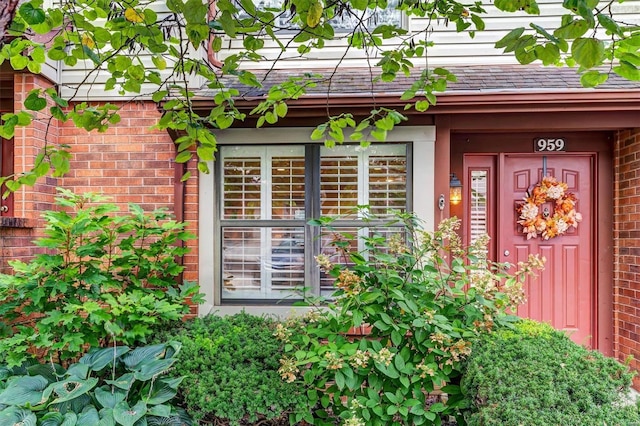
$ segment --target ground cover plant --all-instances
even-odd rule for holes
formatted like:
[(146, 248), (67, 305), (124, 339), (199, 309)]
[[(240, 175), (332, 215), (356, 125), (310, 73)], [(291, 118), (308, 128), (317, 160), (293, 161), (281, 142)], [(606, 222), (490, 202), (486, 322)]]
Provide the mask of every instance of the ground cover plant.
[(626, 366), (595, 351), (589, 350), (571, 341), (564, 332), (555, 330), (549, 325), (526, 320), (517, 323), (513, 329), (503, 329), (484, 337), (474, 344), (462, 382), (462, 391), (471, 404), (464, 418), (469, 426), (510, 425), (544, 426), (553, 425), (576, 426), (616, 425), (623, 426), (640, 425), (640, 418), (636, 405), (623, 405), (624, 395), (628, 390), (633, 375)]
[(144, 425), (189, 426), (193, 424), (188, 415), (171, 402), (183, 377), (167, 376), (181, 347), (176, 341), (162, 344), (131, 349), (125, 345), (91, 350), (76, 363), (66, 368), (54, 363), (28, 362), (18, 367), (0, 366), (0, 425), (33, 426), (37, 425), (50, 426), (140, 426)]
[[(281, 359), (280, 373), (285, 381), (298, 384), (306, 389), (308, 407), (292, 415), (292, 422), (304, 420), (317, 425), (335, 424), (336, 420), (345, 425), (411, 425), (438, 424), (452, 416), (457, 416), (467, 403), (460, 390), (459, 381), (473, 341), (481, 335), (516, 320), (505, 312), (523, 301), (521, 278), (542, 262), (534, 257), (509, 275), (506, 265), (493, 264), (486, 260), (486, 238), (463, 250), (456, 232), (459, 222), (455, 219), (442, 221), (436, 232), (425, 232), (415, 217), (401, 214), (397, 218), (398, 232), (392, 235), (379, 233), (374, 229), (364, 240), (364, 250), (350, 249), (354, 236), (331, 231), (331, 219), (321, 219), (317, 223), (336, 234), (335, 247), (340, 259), (321, 256), (317, 259), (322, 269), (335, 278), (337, 289), (333, 302), (283, 326), (278, 331), (278, 336), (285, 344), (286, 355)], [(428, 394), (438, 387), (449, 395), (448, 400), (430, 403)], [(367, 324), (371, 332), (365, 336), (353, 336), (348, 333)]]
[(14, 274), (0, 274), (0, 359), (12, 366), (20, 365), (34, 353), (43, 358), (66, 362), (76, 359), (89, 347), (104, 347), (110, 342), (127, 345), (143, 343), (156, 324), (180, 318), (189, 311), (189, 303), (200, 301), (197, 284), (175, 280), (184, 268), (176, 260), (187, 251), (177, 243), (190, 237), (183, 224), (171, 219), (167, 212), (160, 210), (148, 213), (138, 206), (130, 204), (128, 213), (120, 212), (116, 205), (106, 202), (104, 197), (93, 194), (78, 195), (59, 188), (58, 210), (46, 211), (43, 215), (46, 223), (45, 236), (34, 242), (44, 250), (30, 262), (10, 261)]
[(212, 315), (176, 323), (171, 327), (158, 330), (155, 338), (176, 340), (182, 342), (182, 350), (174, 367), (177, 374), (186, 377), (179, 394), (182, 406), (201, 424), (230, 425), (261, 424), (288, 424), (287, 416), (289, 412), (305, 406), (306, 396), (298, 385), (281, 381), (278, 371), (283, 344), (273, 336), (278, 322), (273, 319), (241, 313), (225, 317)]

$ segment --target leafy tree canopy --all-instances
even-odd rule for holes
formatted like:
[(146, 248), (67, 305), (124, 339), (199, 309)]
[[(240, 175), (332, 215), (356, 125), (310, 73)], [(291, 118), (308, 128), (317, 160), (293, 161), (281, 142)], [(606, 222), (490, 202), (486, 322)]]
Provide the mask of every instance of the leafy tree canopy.
[[(150, 0), (62, 0), (53, 8), (45, 8), (42, 0), (31, 0), (23, 2), (9, 1), (2, 6), (0, 63), (8, 61), (14, 69), (38, 73), (47, 59), (73, 66), (83, 59), (94, 64), (92, 73), (101, 72), (107, 76), (105, 87), (131, 96), (142, 95), (163, 103), (164, 114), (157, 124), (158, 128), (179, 131), (177, 160), (184, 163), (197, 154), (200, 170), (207, 171), (207, 161), (213, 160), (216, 144), (214, 129), (226, 129), (247, 116), (233, 101), (238, 94), (237, 83), (250, 87), (262, 87), (261, 77), (251, 70), (251, 63), (264, 60), (263, 52), (267, 43), (279, 46), (283, 54), (293, 51), (301, 57), (325, 47), (330, 40), (342, 38), (345, 52), (360, 48), (372, 61), (378, 81), (390, 82), (400, 75), (411, 76), (412, 82), (400, 97), (407, 102), (405, 109), (425, 110), (437, 101), (434, 93), (443, 91), (456, 77), (444, 68), (429, 69), (424, 67), (429, 45), (426, 36), (440, 21), (472, 37), (485, 27), (486, 12), (481, 1), (433, 0), (283, 0), (278, 7), (258, 7), (253, 0)], [(565, 12), (557, 29), (545, 28), (533, 22), (527, 27), (514, 28), (496, 44), (496, 48), (513, 53), (519, 62), (576, 66), (584, 86), (593, 87), (605, 82), (611, 72), (631, 80), (640, 80), (640, 26), (622, 21), (613, 11), (620, 1), (563, 0)], [(80, 129), (103, 131), (119, 120), (119, 106), (111, 104), (94, 105), (63, 98), (55, 88), (30, 91), (24, 102), (24, 110), (3, 114), (0, 136), (11, 139), (17, 126), (29, 125), (36, 113), (62, 121), (70, 120)], [(385, 140), (386, 133), (406, 118), (401, 111), (375, 107), (367, 118), (348, 115), (331, 116), (313, 132), (312, 138), (331, 144), (344, 142), (347, 129), (351, 141)], [(258, 126), (274, 123), (288, 114), (287, 102), (302, 96), (326, 76), (306, 75), (289, 79), (268, 89), (268, 94), (251, 112), (257, 119)], [(69, 167), (67, 150), (50, 146), (39, 158), (34, 169), (5, 182), (10, 190), (31, 182), (53, 169), (54, 174), (62, 175)], [(373, 11), (395, 8), (409, 18), (417, 17), (422, 25), (410, 33), (400, 25), (386, 22), (372, 27), (366, 17)], [(215, 94), (209, 115), (195, 114), (192, 101), (194, 94), (187, 85), (190, 76), (199, 76)], [(523, 11), (534, 16), (540, 13), (536, 0), (494, 0), (495, 7), (504, 12)], [(230, 53), (223, 61), (211, 60), (231, 40), (243, 47)], [(347, 17), (354, 23), (346, 33), (336, 31), (336, 22)], [(149, 54), (153, 66), (148, 66), (139, 58)], [(155, 88), (150, 92), (146, 90), (150, 83)]]

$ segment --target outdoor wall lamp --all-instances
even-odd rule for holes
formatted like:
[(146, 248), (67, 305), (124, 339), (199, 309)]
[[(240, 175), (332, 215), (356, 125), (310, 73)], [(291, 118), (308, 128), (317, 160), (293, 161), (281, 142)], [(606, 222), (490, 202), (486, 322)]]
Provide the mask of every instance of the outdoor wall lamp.
[(449, 200), (452, 205), (457, 205), (461, 203), (462, 199), (462, 184), (454, 172), (450, 176), (450, 200)]

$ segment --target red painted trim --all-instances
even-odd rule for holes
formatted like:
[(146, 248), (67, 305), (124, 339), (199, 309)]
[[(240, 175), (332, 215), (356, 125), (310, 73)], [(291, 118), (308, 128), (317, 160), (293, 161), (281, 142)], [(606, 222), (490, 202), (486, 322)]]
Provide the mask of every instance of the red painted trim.
[[(613, 133), (608, 131), (595, 131), (573, 132), (561, 127), (555, 127), (562, 130), (562, 135), (570, 142), (567, 153), (595, 153), (596, 160), (593, 164), (593, 174), (595, 181), (593, 185), (593, 234), (596, 239), (594, 243), (594, 275), (596, 283), (592, 296), (594, 321), (593, 338), (594, 346), (601, 352), (609, 356), (613, 355), (614, 323), (612, 314), (614, 306), (613, 295), (613, 235), (611, 231), (613, 224), (613, 205), (606, 200), (613, 200), (613, 154), (611, 149), (613, 142)], [(558, 113), (558, 117), (549, 121), (540, 120), (539, 129), (534, 132), (522, 132), (518, 131), (493, 133), (488, 131), (477, 133), (468, 133), (456, 132), (451, 135), (451, 171), (462, 170), (465, 155), (491, 155), (499, 152), (520, 153), (532, 152), (534, 137), (548, 135), (554, 126), (561, 126), (563, 115)], [(488, 122), (484, 127), (489, 127), (499, 121), (500, 117), (486, 118)], [(496, 182), (496, 201), (500, 195), (499, 182)], [(505, 126), (516, 126), (518, 121), (509, 121)], [(500, 231), (500, 224), (496, 224), (496, 232)], [(468, 182), (463, 181), (464, 188), (468, 186)], [(502, 168), (501, 164), (497, 164), (498, 169)]]
[[(640, 90), (595, 90), (577, 89), (564, 91), (518, 92), (451, 92), (438, 95), (437, 104), (428, 110), (426, 114), (449, 114), (510, 111), (515, 112), (561, 111), (601, 111), (640, 110)], [(332, 108), (356, 109), (361, 108), (369, 109), (374, 102), (370, 94), (341, 96), (309, 95), (299, 99), (288, 101), (290, 111), (304, 110), (304, 116), (325, 116), (327, 103)], [(398, 95), (383, 95), (375, 97), (375, 105), (404, 108), (408, 101), (401, 101)], [(252, 108), (265, 98), (261, 97), (248, 97), (234, 101), (237, 106), (242, 109)], [(210, 97), (193, 101), (195, 109), (210, 108), (214, 103)], [(416, 115), (425, 115), (409, 109), (405, 114)]]
[[(2, 148), (0, 170), (0, 174), (3, 176), (7, 176), (13, 174), (14, 168), (14, 140), (13, 138), (9, 140), (2, 139)], [(7, 198), (0, 201), (0, 205), (8, 207), (6, 211), (0, 211), (0, 216), (7, 217), (14, 217), (14, 195), (12, 192)], [(4, 192), (6, 188), (3, 185), (0, 191)]]

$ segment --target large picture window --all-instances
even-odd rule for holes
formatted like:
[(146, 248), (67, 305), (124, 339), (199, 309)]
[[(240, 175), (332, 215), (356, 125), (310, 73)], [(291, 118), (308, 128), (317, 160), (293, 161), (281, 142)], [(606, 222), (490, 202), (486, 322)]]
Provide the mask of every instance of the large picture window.
[[(340, 261), (332, 244), (342, 229), (353, 236), (352, 243), (359, 244), (358, 235), (371, 231), (357, 212), (357, 207), (367, 205), (372, 213), (382, 220), (373, 223), (382, 225), (393, 212), (410, 210), (410, 198), (407, 192), (407, 184), (411, 171), (408, 166), (411, 145), (385, 143), (365, 148), (353, 145), (336, 147), (331, 149), (318, 145), (220, 146), (216, 166), (218, 189), (217, 233), (220, 237), (220, 291), (222, 303), (257, 303), (300, 300), (304, 293), (315, 295), (330, 295), (333, 291), (333, 280), (321, 273), (314, 260), (319, 253), (328, 254), (336, 262)], [(308, 220), (322, 216), (335, 217), (332, 231), (309, 225)], [(375, 232), (398, 232), (392, 226), (386, 225)]]

